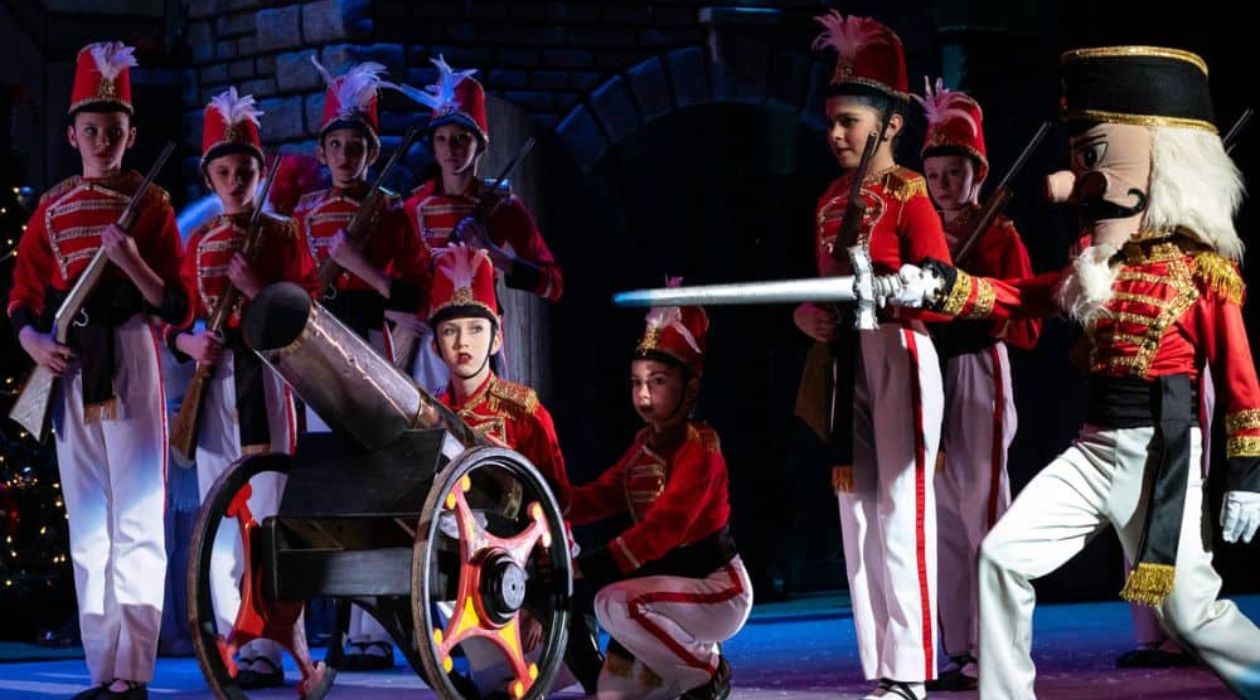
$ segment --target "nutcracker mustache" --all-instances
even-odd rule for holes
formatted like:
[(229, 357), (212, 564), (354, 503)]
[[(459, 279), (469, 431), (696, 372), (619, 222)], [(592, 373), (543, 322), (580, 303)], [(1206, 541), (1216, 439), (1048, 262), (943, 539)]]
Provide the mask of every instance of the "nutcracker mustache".
[(1104, 220), (1128, 218), (1142, 213), (1147, 209), (1148, 197), (1145, 192), (1137, 188), (1132, 188), (1126, 193), (1137, 201), (1131, 206), (1127, 206), (1113, 202), (1100, 197), (1069, 203), (1078, 208), (1079, 214), (1088, 222), (1095, 222)]

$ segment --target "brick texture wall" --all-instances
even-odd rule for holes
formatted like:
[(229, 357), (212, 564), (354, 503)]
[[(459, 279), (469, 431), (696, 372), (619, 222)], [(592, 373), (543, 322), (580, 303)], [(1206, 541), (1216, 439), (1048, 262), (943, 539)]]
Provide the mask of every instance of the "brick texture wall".
[[(682, 107), (713, 101), (778, 101), (802, 110), (802, 118), (816, 120), (819, 88), (829, 66), (804, 51), (817, 28), (810, 19), (829, 5), (818, 0), (779, 0), (752, 6), (747, 2), (680, 0), (651, 2), (439, 0), (189, 0), (186, 36), (194, 64), (184, 72), (183, 141), (194, 153), (199, 147), (202, 108), (210, 96), (231, 85), (258, 98), (266, 114), (264, 140), (287, 150), (312, 151), (323, 104), (322, 83), (308, 60), (313, 54), (335, 75), (356, 62), (372, 60), (386, 65), (392, 78), (423, 87), (435, 78), (429, 59), (441, 54), (455, 67), (479, 69), (478, 77), (492, 94), (526, 111), (540, 130), (552, 130), (581, 166), (587, 167), (645, 122)], [(872, 14), (892, 22), (910, 47), (931, 47), (929, 18), (919, 4), (901, 1), (847, 5), (845, 11)], [(392, 94), (382, 99), (382, 126), (386, 148), (418, 115), (411, 102)], [(186, 159), (183, 170), (191, 183), (199, 180), (195, 157)], [(911, 51), (911, 65), (932, 60)]]

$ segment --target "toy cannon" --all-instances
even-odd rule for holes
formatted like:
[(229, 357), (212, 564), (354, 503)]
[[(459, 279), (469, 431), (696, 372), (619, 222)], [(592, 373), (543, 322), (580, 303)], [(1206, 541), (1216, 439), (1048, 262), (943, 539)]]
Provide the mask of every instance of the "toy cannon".
[[(471, 647), (497, 652), (502, 681), (493, 692), (511, 698), (541, 698), (548, 689), (565, 653), (573, 584), (570, 554), (560, 510), (543, 477), (522, 454), (489, 444), (296, 286), (282, 282), (260, 292), (244, 314), (243, 331), (246, 341), (324, 421), (356, 443), (352, 453), (298, 466), (285, 454), (247, 455), (222, 475), (206, 496), (194, 530), (188, 565), (189, 612), (197, 656), (211, 690), (220, 698), (247, 698), (236, 681), (235, 651), (250, 640), (269, 637), (291, 652), (302, 672), (299, 695), (319, 699), (329, 693), (342, 657), (342, 639), (335, 635), (322, 662), (312, 662), (301, 629), (306, 600), (327, 595), (338, 601), (338, 630), (345, 630), (351, 601), (372, 613), (388, 631), (415, 671), (443, 698), (479, 697), (478, 687), (464, 667)], [(215, 613), (211, 584), (213, 552), (231, 544), (243, 552), (239, 608), (229, 630)], [(261, 517), (251, 511), (251, 494), (287, 474), (277, 514)]]

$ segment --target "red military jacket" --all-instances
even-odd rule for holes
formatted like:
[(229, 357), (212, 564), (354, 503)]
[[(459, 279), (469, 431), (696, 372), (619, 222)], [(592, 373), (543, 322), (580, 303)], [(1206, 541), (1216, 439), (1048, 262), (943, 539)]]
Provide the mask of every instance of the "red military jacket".
[[(421, 245), (404, 212), (402, 199), (395, 193), (385, 192), (370, 225), (371, 233), (362, 251), (368, 262), (388, 275), (393, 283), (388, 308), (401, 311), (419, 311), (428, 307), (427, 295), (431, 284), (431, 262), (427, 250)], [(330, 188), (309, 193), (301, 198), (293, 215), (297, 222), (315, 265), (321, 266), (329, 256), (329, 245), (337, 232), (346, 228), (357, 211), (368, 187), (365, 182), (348, 189)], [(338, 291), (374, 291), (368, 284), (344, 269), (333, 283)]]
[[(190, 297), (194, 318), (209, 318), (231, 284), (227, 272), (229, 261), (244, 243), (251, 212), (230, 215), (221, 214), (197, 227), (190, 236), (180, 273), (181, 279)], [(252, 262), (253, 268), (264, 285), (282, 281), (299, 283), (314, 295), (318, 291), (315, 269), (308, 250), (302, 243), (294, 220), (264, 213), (260, 219), (262, 228), (260, 243)], [(240, 313), (248, 303), (243, 302), (237, 311), (227, 321), (228, 328), (236, 329), (240, 322)], [(182, 328), (173, 328), (169, 333), (179, 332), (191, 325), (191, 321)]]
[[(941, 221), (927, 193), (926, 182), (920, 174), (897, 165), (884, 172), (869, 175), (860, 190), (867, 207), (856, 241), (836, 241), (853, 182), (853, 173), (846, 174), (834, 180), (818, 201), (815, 222), (815, 249), (819, 275), (826, 276), (849, 274), (846, 266), (838, 266), (831, 255), (834, 247), (846, 248), (856, 244), (868, 245), (875, 274), (896, 274), (904, 261), (915, 263), (927, 257), (944, 261), (950, 259)], [(934, 318), (931, 313), (918, 310), (898, 309), (892, 313), (903, 318)]]
[[(1031, 277), (1033, 273), (1027, 251), (1012, 220), (1002, 215), (998, 215), (988, 229), (975, 244), (965, 260), (955, 260), (956, 264), (973, 275), (1008, 280)], [(1043, 321), (1038, 318), (1009, 319), (993, 324), (990, 330), (992, 336), (1013, 346), (1024, 349), (1030, 349), (1036, 345)], [(962, 215), (945, 225), (944, 230), (946, 239), (951, 251), (956, 251), (973, 228), (975, 219), (980, 214), (980, 207), (973, 205)]]
[[(43, 194), (20, 240), (7, 312), (18, 329), (55, 310), (47, 302), (47, 292), (68, 292), (100, 247), (101, 234), (108, 225), (116, 222), (143, 180), (143, 176), (133, 171), (126, 171), (104, 178), (70, 177)], [(139, 206), (138, 215), (129, 233), (135, 240), (140, 256), (172, 290), (179, 285), (181, 240), (168, 194), (158, 186), (152, 185)], [(108, 265), (100, 288), (129, 282), (125, 274), (114, 265)], [(182, 303), (162, 314), (166, 322), (182, 322), (188, 309)]]
[[(1231, 466), (1227, 480), (1233, 488), (1260, 491), (1260, 389), (1241, 311), (1245, 289), (1236, 264), (1185, 237), (1160, 235), (1124, 244), (1111, 298), (1086, 331), (1091, 347), (1089, 366), (1091, 374), (1148, 379), (1182, 373), (1195, 378), (1204, 361), (1210, 363), (1219, 399), (1225, 403), (1226, 453)], [(1057, 310), (1053, 296), (1067, 270), (1011, 281), (975, 277), (959, 270), (943, 301), (943, 312), (965, 318), (1010, 319), (1049, 315)]]
[[(520, 261), (503, 277), (507, 286), (531, 292), (552, 301), (559, 300), (563, 291), (563, 281), (560, 269), (528, 210), (519, 198), (510, 194), (486, 224), (491, 241), (516, 256)], [(475, 179), (465, 193), (449, 194), (442, 191), (440, 178), (435, 178), (414, 189), (404, 205), (407, 217), (422, 241), (430, 251), (447, 246), (450, 236), (460, 221), (470, 215), (489, 189), (488, 184)]]
[(536, 392), (529, 387), (500, 379), (492, 373), (485, 382), (461, 405), (456, 405), (453, 392), (449, 389), (438, 397), (445, 406), (457, 412), (461, 419), (480, 436), (487, 436), (522, 454), (535, 465), (551, 487), (561, 507), (566, 506), (571, 488), (551, 415), (539, 401)]
[(674, 436), (661, 441), (649, 428), (642, 429), (620, 460), (591, 483), (572, 489), (567, 516), (574, 525), (586, 524), (628, 511), (635, 523), (609, 544), (608, 551), (621, 573), (628, 574), (679, 547), (697, 542), (727, 526), (730, 515), (727, 468), (716, 432), (703, 422), (689, 422)]

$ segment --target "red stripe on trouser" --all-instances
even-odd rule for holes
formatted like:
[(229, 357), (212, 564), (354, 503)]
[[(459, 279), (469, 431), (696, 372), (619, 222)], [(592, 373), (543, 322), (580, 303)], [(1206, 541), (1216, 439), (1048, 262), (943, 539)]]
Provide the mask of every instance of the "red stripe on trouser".
[(648, 593), (630, 600), (628, 604), (630, 618), (636, 622), (659, 640), (685, 663), (690, 666), (705, 670), (711, 674), (716, 671), (716, 666), (696, 657), (659, 627), (653, 624), (642, 611), (644, 606), (657, 602), (676, 603), (714, 604), (734, 598), (743, 592), (743, 586), (733, 566), (728, 563), (726, 569), (732, 584), (731, 588), (713, 593), (702, 594), (678, 592), (664, 592)]
[(926, 513), (926, 451), (923, 416), (922, 391), (920, 384), (918, 348), (914, 330), (910, 328), (902, 328), (910, 360), (911, 398), (914, 405), (915, 481), (916, 554), (921, 604), (922, 639), (925, 661), (925, 678), (935, 678), (931, 602), (927, 572), (925, 523)]
[(992, 345), (989, 350), (990, 359), (993, 367), (994, 397), (991, 455), (991, 478), (987, 508), (987, 525), (990, 530), (995, 523), (997, 516), (997, 503), (1000, 490), (1004, 457), (1004, 437), (1005, 369), (1001, 360), (1001, 354), (997, 345)]

